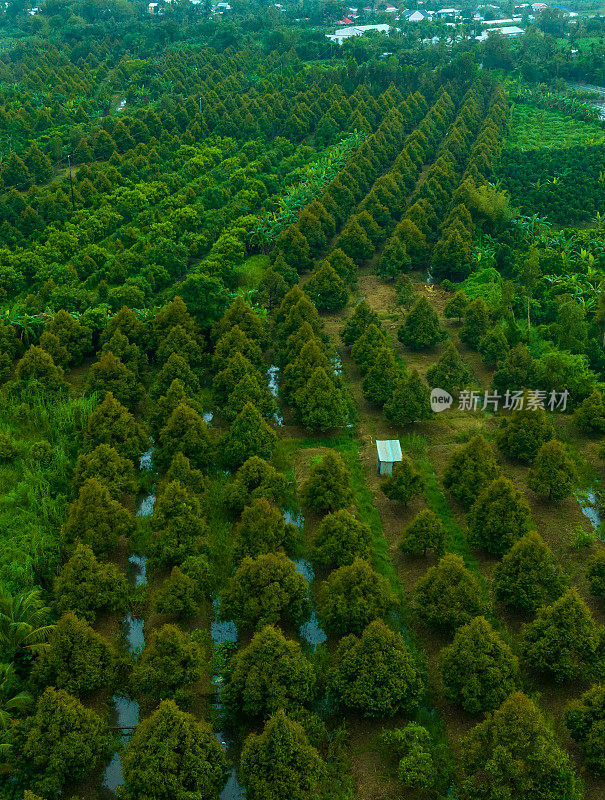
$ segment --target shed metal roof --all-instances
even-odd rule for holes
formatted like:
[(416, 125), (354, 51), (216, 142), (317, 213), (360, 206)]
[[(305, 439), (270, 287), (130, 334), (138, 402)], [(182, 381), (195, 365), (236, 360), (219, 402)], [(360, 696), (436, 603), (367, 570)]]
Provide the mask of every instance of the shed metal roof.
[(393, 462), (402, 461), (402, 453), (399, 440), (377, 440), (376, 443), (378, 456), (381, 462)]

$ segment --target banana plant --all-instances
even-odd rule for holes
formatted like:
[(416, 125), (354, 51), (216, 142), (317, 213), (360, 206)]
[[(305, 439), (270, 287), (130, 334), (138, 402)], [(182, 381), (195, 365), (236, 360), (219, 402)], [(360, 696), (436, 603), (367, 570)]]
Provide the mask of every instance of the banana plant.
[(18, 685), (18, 681), (13, 664), (3, 662), (0, 666), (0, 731), (6, 733), (15, 715), (24, 714), (30, 711), (34, 704), (34, 700), (31, 694), (26, 691), (17, 691)]
[(54, 624), (49, 624), (50, 609), (44, 605), (40, 590), (34, 589), (13, 595), (5, 591), (0, 594), (0, 646), (4, 655), (11, 661), (21, 652), (37, 653), (43, 648), (54, 628)]

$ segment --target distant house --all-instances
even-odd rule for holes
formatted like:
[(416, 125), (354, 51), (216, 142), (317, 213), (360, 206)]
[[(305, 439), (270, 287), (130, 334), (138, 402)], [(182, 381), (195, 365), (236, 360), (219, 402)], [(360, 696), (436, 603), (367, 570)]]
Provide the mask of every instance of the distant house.
[(426, 19), (431, 20), (431, 14), (423, 11), (415, 10), (413, 11), (408, 11), (404, 12), (404, 16), (407, 21), (414, 22), (418, 22)]
[(379, 31), (377, 32), (388, 34), (390, 30), (390, 26), (387, 24), (377, 24), (375, 25), (371, 25), (348, 27), (337, 29), (334, 34), (327, 34), (326, 37), (332, 41), (336, 41), (340, 46), (344, 40), (356, 36), (360, 36), (369, 31)]
[(339, 20), (338, 20), (336, 24), (341, 25), (351, 25), (353, 24), (353, 20), (349, 18), (345, 17), (343, 19)]
[(394, 463), (402, 462), (402, 453), (399, 440), (376, 440), (377, 454), (377, 470), (380, 475), (386, 474), (391, 475)]
[(507, 38), (513, 38), (521, 35), (525, 32), (523, 29), (516, 26), (506, 26), (502, 27), (494, 27), (484, 31), (478, 36), (474, 38), (479, 41), (485, 41), (491, 33), (498, 33)]
[(158, 7), (159, 4), (156, 2), (152, 2), (148, 4), (148, 13), (152, 14), (157, 13)]

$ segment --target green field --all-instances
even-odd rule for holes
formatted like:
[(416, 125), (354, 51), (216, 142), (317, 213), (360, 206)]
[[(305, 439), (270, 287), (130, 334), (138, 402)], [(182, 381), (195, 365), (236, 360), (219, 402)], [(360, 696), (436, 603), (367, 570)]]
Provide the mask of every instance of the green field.
[(559, 149), (579, 145), (591, 145), (605, 142), (605, 130), (599, 125), (587, 122), (580, 121), (560, 112), (553, 112), (523, 104), (514, 106), (511, 119), (510, 133), (505, 145), (506, 149), (510, 150), (514, 149), (524, 151), (539, 149)]

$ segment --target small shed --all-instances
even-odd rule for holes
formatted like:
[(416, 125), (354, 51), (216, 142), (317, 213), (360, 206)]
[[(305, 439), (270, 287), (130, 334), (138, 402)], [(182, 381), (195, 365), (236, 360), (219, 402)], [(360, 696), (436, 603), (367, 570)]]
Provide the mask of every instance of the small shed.
[(393, 464), (402, 461), (402, 453), (399, 440), (376, 440), (377, 454), (377, 468), (378, 474), (392, 474)]

